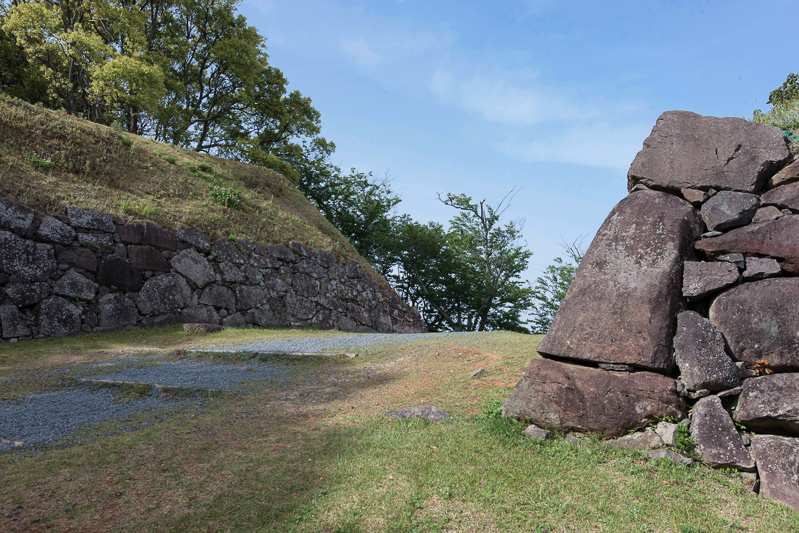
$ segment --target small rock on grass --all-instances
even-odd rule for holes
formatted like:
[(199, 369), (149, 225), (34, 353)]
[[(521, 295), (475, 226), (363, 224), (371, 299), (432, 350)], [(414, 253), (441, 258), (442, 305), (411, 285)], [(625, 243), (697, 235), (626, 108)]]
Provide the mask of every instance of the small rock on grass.
[(641, 432), (638, 432), (627, 435), (608, 441), (610, 445), (624, 448), (645, 450), (646, 449), (653, 449), (662, 447), (663, 443), (662, 439), (656, 432), (649, 430)]
[(479, 368), (470, 374), (471, 379), (472, 378), (477, 378), (483, 376), (486, 372), (487, 371), (483, 368)]
[(656, 449), (654, 450), (649, 450), (646, 452), (647, 456), (651, 459), (660, 459), (664, 458), (669, 459), (676, 463), (681, 463), (684, 465), (689, 466), (693, 464), (693, 460), (689, 458), (683, 456), (678, 453), (671, 450), (665, 449)]
[(662, 440), (663, 443), (668, 446), (676, 446), (676, 434), (678, 430), (678, 424), (676, 424), (664, 421), (662, 421), (657, 424), (655, 431)]
[(439, 422), (446, 419), (451, 418), (451, 415), (442, 409), (434, 406), (416, 406), (398, 410), (386, 411), (385, 416), (392, 418), (424, 418), (430, 420)]
[(545, 440), (549, 438), (552, 433), (539, 427), (533, 424), (531, 424), (525, 429), (523, 433), (527, 436), (535, 440)]

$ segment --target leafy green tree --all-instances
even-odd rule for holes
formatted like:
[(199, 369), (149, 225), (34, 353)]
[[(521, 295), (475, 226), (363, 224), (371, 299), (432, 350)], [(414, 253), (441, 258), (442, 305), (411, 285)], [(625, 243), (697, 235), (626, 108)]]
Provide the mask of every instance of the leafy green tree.
[(471, 197), (461, 194), (448, 194), (439, 200), (460, 212), (451, 220), (448, 230), (435, 223), (423, 225), (404, 217), (395, 232), (393, 250), (397, 266), (392, 278), (401, 294), (420, 309), (430, 330), (478, 331), (501, 329), (526, 331), (522, 315), (531, 303), (532, 290), (520, 275), (527, 267), (531, 253), (521, 243), (521, 224), (513, 221), (501, 225), (501, 218), (507, 206), (508, 195), (496, 208), (484, 201), (474, 202)]
[(567, 261), (560, 257), (556, 257), (553, 264), (547, 266), (543, 276), (538, 277), (532, 291), (533, 304), (531, 308), (532, 323), (532, 333), (545, 334), (548, 330), (573, 280), (584, 253), (580, 245), (581, 238), (567, 245), (562, 245), (567, 255)]
[(787, 76), (786, 81), (781, 86), (770, 93), (767, 103), (774, 105), (783, 103), (789, 101), (799, 99), (799, 74), (795, 73), (792, 73)]

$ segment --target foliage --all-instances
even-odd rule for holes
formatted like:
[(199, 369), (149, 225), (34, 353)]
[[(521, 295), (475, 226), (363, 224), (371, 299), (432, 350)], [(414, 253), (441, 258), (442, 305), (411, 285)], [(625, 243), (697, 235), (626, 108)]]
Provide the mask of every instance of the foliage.
[(241, 203), (241, 191), (230, 187), (217, 187), (212, 188), (210, 192), (211, 197), (219, 204), (225, 207), (230, 208), (238, 207)]
[(576, 274), (577, 268), (584, 254), (581, 248), (581, 238), (568, 245), (563, 245), (567, 255), (568, 261), (560, 257), (555, 258), (553, 263), (546, 268), (543, 276), (538, 277), (534, 286), (532, 294), (533, 304), (531, 308), (532, 322), (532, 328), (533, 333), (546, 334)]
[(476, 331), (503, 329), (527, 332), (521, 315), (531, 304), (531, 288), (520, 278), (532, 254), (521, 242), (521, 223), (512, 221), (502, 225), (500, 221), (510, 195), (506, 196), (495, 208), (483, 200), (476, 204), (469, 196), (461, 194), (448, 194), (438, 199), (460, 212), (450, 221), (448, 230), (438, 223), (419, 224), (406, 216), (398, 220), (391, 238), (387, 239), (386, 250), (391, 255), (395, 266), (390, 276), (400, 294), (419, 308), (429, 329), (433, 330)]
[(27, 159), (33, 163), (40, 170), (49, 170), (55, 168), (56, 165), (52, 161), (44, 159), (40, 157), (36, 156), (31, 156)]
[(678, 451), (683, 455), (687, 457), (696, 458), (695, 450), (696, 444), (691, 435), (689, 427), (681, 423), (677, 425), (677, 430), (675, 433), (675, 444)]
[(799, 142), (797, 134), (799, 130), (799, 74), (791, 73), (780, 87), (770, 93), (768, 103), (773, 105), (769, 112), (764, 112), (759, 109), (754, 110), (753, 121), (781, 128), (785, 132), (786, 140), (794, 153), (799, 152)]
[(799, 99), (799, 74), (795, 73), (792, 73), (787, 76), (786, 81), (781, 86), (770, 93), (767, 103), (770, 104), (775, 105), (789, 101)]

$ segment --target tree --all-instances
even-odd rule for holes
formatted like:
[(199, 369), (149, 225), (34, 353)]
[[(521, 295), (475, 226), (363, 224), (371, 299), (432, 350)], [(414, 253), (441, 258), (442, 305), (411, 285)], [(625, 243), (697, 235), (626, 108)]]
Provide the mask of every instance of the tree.
[(787, 76), (786, 81), (781, 86), (770, 93), (767, 103), (770, 104), (775, 105), (790, 101), (799, 99), (799, 74), (795, 73), (792, 73)]
[(558, 257), (554, 258), (554, 262), (546, 268), (543, 276), (538, 277), (532, 292), (532, 298), (534, 302), (531, 309), (532, 319), (532, 333), (545, 334), (548, 330), (576, 274), (577, 269), (582, 260), (584, 253), (581, 245), (582, 241), (581, 237), (569, 244), (561, 243), (562, 247), (566, 253), (568, 260)]
[(478, 331), (504, 329), (527, 331), (521, 316), (531, 302), (531, 289), (520, 276), (527, 266), (531, 253), (521, 243), (521, 224), (513, 220), (502, 226), (500, 222), (513, 191), (494, 208), (484, 200), (476, 203), (468, 195), (450, 194), (439, 198), (443, 203), (460, 211), (451, 221), (448, 230), (435, 223), (423, 225), (404, 217), (395, 232), (393, 247), (396, 269), (391, 277), (400, 293), (419, 308), (430, 330)]

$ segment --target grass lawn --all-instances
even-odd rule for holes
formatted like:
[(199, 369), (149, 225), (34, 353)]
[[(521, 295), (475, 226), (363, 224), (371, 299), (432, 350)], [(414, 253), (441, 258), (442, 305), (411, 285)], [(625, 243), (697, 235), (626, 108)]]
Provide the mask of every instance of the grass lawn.
[[(506, 399), (541, 337), (497, 332), (489, 336), (441, 340), (361, 349), (356, 359), (325, 357), (288, 358), (294, 370), (288, 382), (267, 383), (207, 401), (201, 409), (190, 409), (165, 418), (142, 412), (143, 429), (37, 453), (0, 453), (0, 519), (5, 528), (28, 525), (29, 530), (133, 530), (386, 531), (790, 531), (799, 529), (799, 514), (782, 505), (761, 499), (749, 491), (738, 474), (644, 459), (633, 452), (609, 449), (594, 439), (576, 447), (560, 438), (536, 443), (522, 436), (523, 425), (496, 417), (497, 406)], [(25, 377), (75, 362), (125, 358), (146, 351), (165, 351), (237, 341), (305, 335), (337, 335), (325, 332), (229, 330), (218, 335), (192, 336), (175, 327), (0, 346), (0, 388), (30, 389), (48, 382)], [(414, 405), (437, 405), (454, 416), (443, 423), (386, 419), (384, 411)], [(476, 380), (469, 376), (478, 367), (487, 373)]]

